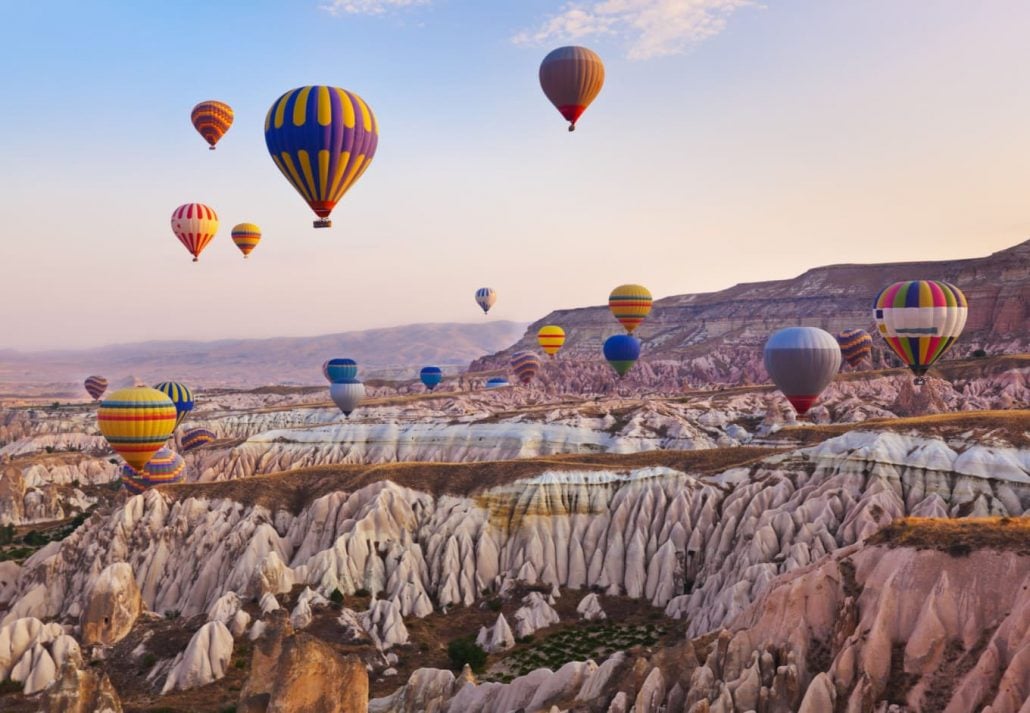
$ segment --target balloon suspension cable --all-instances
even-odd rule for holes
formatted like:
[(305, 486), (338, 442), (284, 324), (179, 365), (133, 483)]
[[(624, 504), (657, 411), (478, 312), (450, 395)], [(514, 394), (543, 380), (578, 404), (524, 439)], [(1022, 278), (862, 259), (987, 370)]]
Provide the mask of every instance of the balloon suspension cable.
[(321, 218), (313, 222), (313, 227), (317, 229), (322, 228), (331, 228), (332, 224), (331, 220), (327, 218)]

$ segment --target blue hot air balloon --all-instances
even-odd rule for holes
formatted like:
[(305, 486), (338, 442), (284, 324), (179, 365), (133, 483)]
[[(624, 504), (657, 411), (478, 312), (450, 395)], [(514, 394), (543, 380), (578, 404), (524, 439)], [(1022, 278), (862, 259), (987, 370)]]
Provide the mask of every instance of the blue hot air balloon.
[(326, 379), (331, 383), (344, 383), (357, 378), (358, 367), (355, 360), (348, 358), (334, 358), (327, 361), (323, 364), (323, 373)]
[(510, 386), (510, 382), (504, 377), (491, 377), (486, 381), (485, 388), (491, 390), (505, 388)]
[(423, 384), (431, 391), (439, 384), (440, 384), (443, 378), (443, 374), (441, 368), (434, 366), (426, 366), (421, 369), (420, 374), (420, 378)]
[(624, 334), (619, 334), (608, 338), (604, 343), (603, 352), (605, 357), (608, 362), (621, 378), (631, 369), (640, 356), (641, 343), (637, 338)]

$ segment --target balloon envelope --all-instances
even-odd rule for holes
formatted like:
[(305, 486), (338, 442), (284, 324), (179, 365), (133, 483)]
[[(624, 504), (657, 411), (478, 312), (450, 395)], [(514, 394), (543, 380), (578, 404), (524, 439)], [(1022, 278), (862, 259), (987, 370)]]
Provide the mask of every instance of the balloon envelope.
[(800, 415), (807, 412), (839, 371), (842, 358), (840, 348), (835, 338), (824, 330), (812, 327), (790, 327), (776, 332), (768, 339), (764, 349), (764, 365), (772, 380)]
[(652, 295), (644, 286), (633, 284), (626, 284), (616, 287), (611, 293), (609, 299), (609, 308), (613, 315), (630, 334), (640, 325), (650, 312), (652, 307)]
[(538, 331), (538, 342), (542, 350), (550, 356), (554, 356), (560, 349), (564, 343), (565, 339), (565, 332), (560, 326), (554, 325), (546, 325)]
[(191, 121), (193, 125), (209, 145), (210, 150), (214, 150), (216, 144), (228, 130), (233, 122), (234, 116), (233, 111), (229, 105), (219, 101), (209, 100), (197, 104), (191, 111)]
[(135, 470), (140, 470), (164, 444), (173, 432), (176, 422), (176, 408), (167, 395), (160, 391), (144, 386), (118, 390), (111, 394), (99, 406), (97, 418), (101, 432), (115, 451)]
[(194, 407), (194, 398), (190, 389), (183, 384), (175, 382), (162, 382), (155, 385), (155, 389), (164, 393), (172, 402), (175, 406), (177, 415), (175, 425), (177, 428), (186, 416)]
[(95, 400), (99, 399), (107, 389), (108, 383), (107, 379), (101, 376), (94, 375), (87, 378), (84, 383), (84, 386), (88, 394)]
[(433, 366), (422, 367), (420, 374), (420, 381), (431, 391), (442, 381), (443, 377), (442, 371), (439, 367)]
[(188, 203), (178, 207), (173, 213), (171, 219), (171, 229), (180, 241), (194, 257), (194, 262), (198, 261), (199, 255), (211, 241), (216, 233), (219, 225), (219, 221), (216, 212), (208, 206), (198, 203)]
[(138, 494), (153, 486), (180, 482), (186, 478), (186, 465), (184, 460), (180, 455), (165, 447), (161, 447), (141, 470), (134, 469), (128, 465), (123, 465), (121, 475), (123, 487), (131, 493)]
[(300, 87), (286, 92), (273, 103), (266, 117), (265, 126), (266, 146), (277, 167), (321, 220), (315, 222), (315, 227), (330, 227), (328, 218), (337, 203), (356, 182), (371, 163), (376, 151), (378, 140), (378, 125), (371, 109), (357, 94), (335, 87), (321, 85)]
[(603, 86), (605, 75), (604, 65), (599, 55), (587, 48), (579, 46), (565, 46), (553, 50), (545, 57), (540, 66), (539, 79), (543, 92), (566, 120), (570, 122), (569, 131), (573, 131), (577, 121), (598, 94)]
[(844, 359), (849, 365), (856, 367), (866, 358), (870, 356), (872, 351), (872, 337), (863, 329), (848, 329), (838, 333), (836, 337)]
[(496, 291), (491, 288), (484, 287), (477, 290), (475, 294), (475, 300), (485, 314), (489, 312), (490, 308), (495, 304), (497, 298)]
[(323, 364), (323, 373), (330, 383), (344, 383), (357, 379), (358, 366), (355, 360), (348, 358), (333, 358)]
[(639, 358), (641, 347), (640, 341), (636, 338), (629, 335), (615, 335), (608, 338), (603, 345), (604, 357), (621, 378), (629, 371)]
[(365, 395), (365, 389), (363, 384), (355, 378), (346, 382), (334, 383), (330, 385), (330, 394), (333, 401), (338, 406), (345, 416), (349, 416), (357, 407), (363, 399)]
[(540, 359), (534, 354), (530, 352), (517, 352), (512, 357), (510, 363), (515, 374), (523, 384), (528, 384), (535, 376), (539, 370), (541, 365)]
[(188, 452), (194, 450), (212, 442), (216, 439), (215, 434), (210, 430), (203, 428), (196, 428), (185, 432), (182, 437), (181, 443), (181, 447), (184, 452)]
[(508, 387), (510, 386), (510, 382), (505, 377), (491, 377), (486, 382), (485, 387), (490, 390)]
[(967, 299), (961, 291), (949, 283), (931, 280), (915, 280), (895, 283), (883, 289), (874, 301), (873, 314), (879, 333), (891, 348), (917, 376), (922, 376), (956, 341), (964, 328), (968, 313)]
[(240, 223), (233, 227), (231, 233), (231, 237), (234, 243), (242, 253), (246, 259), (261, 240), (261, 230), (256, 224), (250, 223)]

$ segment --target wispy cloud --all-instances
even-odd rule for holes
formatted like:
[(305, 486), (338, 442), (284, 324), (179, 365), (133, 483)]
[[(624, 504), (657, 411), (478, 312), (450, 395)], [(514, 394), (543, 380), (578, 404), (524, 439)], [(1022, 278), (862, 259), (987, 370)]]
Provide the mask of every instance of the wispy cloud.
[(334, 15), (345, 14), (356, 14), (375, 15), (382, 14), (390, 10), (428, 4), (431, 0), (333, 0), (329, 3), (321, 5), (321, 8)]
[(739, 8), (755, 4), (754, 0), (604, 0), (596, 2), (573, 2), (565, 5), (559, 13), (548, 18), (535, 30), (519, 32), (512, 39), (517, 44), (542, 44), (557, 41), (573, 41), (592, 36), (607, 35), (620, 38), (628, 42), (628, 58), (638, 60), (681, 53), (691, 45), (718, 34), (725, 28), (728, 17)]

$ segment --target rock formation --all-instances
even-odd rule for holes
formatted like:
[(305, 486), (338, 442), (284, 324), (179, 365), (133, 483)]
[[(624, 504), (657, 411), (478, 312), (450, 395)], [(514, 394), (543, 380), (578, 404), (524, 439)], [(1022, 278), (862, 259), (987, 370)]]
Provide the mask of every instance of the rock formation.
[(130, 565), (124, 562), (117, 562), (106, 567), (95, 580), (87, 597), (81, 620), (83, 643), (88, 645), (92, 644), (113, 645), (126, 636), (131, 630), (142, 609), (142, 598)]
[(161, 690), (162, 694), (175, 690), (183, 690), (205, 685), (221, 678), (225, 675), (233, 650), (233, 638), (227, 627), (219, 620), (206, 623), (195, 633), (185, 651), (177, 656)]

